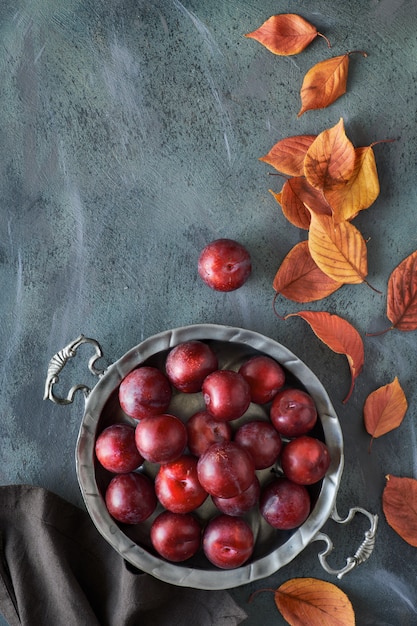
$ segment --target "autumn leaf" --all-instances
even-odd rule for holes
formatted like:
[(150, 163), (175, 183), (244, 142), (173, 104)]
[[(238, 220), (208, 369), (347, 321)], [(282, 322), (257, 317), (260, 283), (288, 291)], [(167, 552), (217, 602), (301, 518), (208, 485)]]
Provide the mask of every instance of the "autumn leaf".
[(367, 273), (367, 255), (366, 244), (359, 230), (349, 222), (341, 222), (335, 225), (332, 217), (311, 212), (311, 220), (308, 239), (311, 256), (321, 270), (336, 281), (351, 284), (359, 284), (365, 281)]
[(313, 578), (295, 578), (285, 582), (275, 591), (275, 602), (278, 609), (286, 621), (292, 626), (354, 626), (355, 622), (354, 610), (350, 601), (346, 594), (334, 584)]
[(412, 546), (417, 547), (417, 480), (405, 477), (399, 477), (388, 475), (382, 498), (383, 509), (387, 522), (401, 538)]
[(392, 324), (392, 328), (404, 331), (411, 331), (417, 329), (417, 249), (402, 261), (394, 270), (389, 278), (387, 294), (387, 316)]
[(367, 432), (371, 435), (372, 439), (377, 438), (385, 434), (398, 427), (402, 422), (408, 407), (407, 399), (397, 377), (396, 376), (392, 382), (379, 388), (368, 395), (364, 405), (364, 421)]
[(294, 316), (300, 317), (308, 323), (318, 338), (327, 345), (330, 349), (339, 354), (344, 354), (347, 358), (351, 374), (351, 384), (347, 395), (343, 402), (346, 403), (352, 394), (355, 382), (363, 368), (364, 362), (364, 348), (362, 339), (359, 333), (349, 322), (335, 314), (331, 314), (325, 311), (300, 311), (300, 312), (288, 314), (284, 319)]
[(259, 42), (271, 52), (276, 55), (285, 56), (294, 55), (301, 52), (318, 36), (323, 37), (327, 42), (330, 48), (330, 44), (326, 37), (317, 31), (317, 28), (299, 15), (289, 13), (275, 15), (266, 20), (258, 29), (245, 35), (247, 38), (251, 38)]
[(260, 158), (259, 160), (269, 164), (280, 172), (290, 176), (302, 176), (304, 173), (304, 159), (307, 151), (316, 137), (316, 135), (298, 135), (285, 138), (277, 142), (266, 155)]
[(353, 172), (349, 179), (344, 186), (336, 189), (329, 189), (326, 193), (326, 198), (332, 208), (335, 222), (352, 220), (361, 210), (369, 208), (374, 203), (378, 196), (380, 191), (379, 180), (376, 166), (375, 157), (372, 145), (355, 149), (355, 159)]
[(277, 201), (281, 206), (283, 213), (287, 220), (295, 226), (302, 229), (308, 230), (310, 226), (310, 211), (331, 215), (332, 211), (322, 192), (312, 187), (304, 177), (292, 177), (286, 181), (280, 193), (276, 195), (272, 190), (271, 192)]
[(309, 252), (307, 241), (302, 241), (294, 246), (283, 260), (273, 280), (273, 287), (276, 292), (291, 300), (302, 303), (310, 302), (322, 299), (326, 297), (340, 288), (342, 284), (333, 280), (321, 271), (313, 260)]
[[(346, 93), (350, 56), (353, 52), (348, 53), (325, 60), (316, 64), (305, 74), (300, 92), (301, 102), (301, 108), (298, 114), (299, 118), (306, 110), (322, 109), (327, 107), (344, 94)], [(362, 56), (367, 56), (365, 52), (361, 52)]]
[(331, 190), (339, 188), (345, 185), (349, 180), (354, 172), (355, 162), (355, 149), (353, 145), (346, 135), (345, 131), (343, 118), (341, 118), (337, 124), (331, 128), (321, 132), (312, 143), (305, 156), (304, 163), (304, 173), (309, 183), (314, 187), (323, 191), (325, 195)]

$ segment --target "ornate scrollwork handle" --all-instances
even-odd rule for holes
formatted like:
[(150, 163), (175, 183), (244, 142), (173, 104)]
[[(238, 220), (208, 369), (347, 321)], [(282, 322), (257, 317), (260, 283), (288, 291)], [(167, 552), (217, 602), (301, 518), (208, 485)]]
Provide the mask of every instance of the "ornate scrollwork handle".
[(373, 551), (375, 543), (375, 538), (378, 522), (378, 516), (370, 513), (364, 509), (359, 507), (354, 507), (350, 509), (346, 518), (341, 518), (338, 513), (335, 506), (332, 513), (331, 518), (338, 523), (343, 524), (350, 522), (357, 513), (361, 513), (369, 518), (371, 526), (365, 533), (365, 537), (353, 557), (346, 558), (346, 565), (340, 569), (334, 569), (329, 566), (327, 562), (327, 557), (334, 547), (332, 540), (325, 533), (318, 532), (312, 541), (321, 540), (326, 541), (327, 547), (318, 556), (320, 562), (325, 571), (336, 576), (340, 579), (355, 567), (364, 562), (370, 557)]
[(89, 359), (88, 366), (90, 372), (99, 377), (105, 372), (95, 367), (96, 362), (102, 355), (102, 350), (98, 342), (81, 334), (77, 339), (74, 340), (53, 356), (49, 363), (46, 382), (45, 384), (44, 399), (48, 399), (57, 404), (64, 405), (72, 403), (75, 393), (81, 389), (87, 397), (90, 389), (87, 385), (79, 384), (72, 386), (65, 398), (55, 395), (53, 388), (59, 381), (59, 376), (69, 359), (75, 356), (78, 348), (83, 344), (88, 343), (93, 345), (95, 349), (95, 354)]

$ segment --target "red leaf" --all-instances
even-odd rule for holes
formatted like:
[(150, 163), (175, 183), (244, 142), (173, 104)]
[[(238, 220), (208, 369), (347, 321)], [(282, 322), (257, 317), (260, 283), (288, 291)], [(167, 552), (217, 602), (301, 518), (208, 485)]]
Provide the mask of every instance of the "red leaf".
[(276, 292), (287, 298), (297, 302), (304, 303), (319, 300), (326, 297), (341, 287), (343, 283), (339, 283), (330, 278), (320, 270), (310, 255), (307, 241), (303, 241), (293, 247), (283, 261), (275, 276), (273, 283), (273, 287)]
[(364, 348), (362, 338), (356, 329), (348, 322), (339, 316), (323, 311), (303, 311), (287, 315), (285, 319), (294, 316), (298, 316), (304, 319), (309, 324), (316, 336), (335, 352), (346, 356), (349, 364), (351, 375), (351, 385), (348, 393), (343, 402), (346, 403), (349, 399), (353, 391), (355, 381), (363, 369), (364, 359)]
[(417, 548), (417, 480), (411, 478), (399, 477), (388, 475), (386, 485), (383, 494), (383, 509), (387, 522), (404, 541)]
[(304, 173), (304, 159), (307, 151), (315, 139), (316, 135), (298, 135), (285, 138), (277, 142), (266, 155), (260, 158), (259, 160), (267, 163), (280, 172), (290, 176), (302, 176)]

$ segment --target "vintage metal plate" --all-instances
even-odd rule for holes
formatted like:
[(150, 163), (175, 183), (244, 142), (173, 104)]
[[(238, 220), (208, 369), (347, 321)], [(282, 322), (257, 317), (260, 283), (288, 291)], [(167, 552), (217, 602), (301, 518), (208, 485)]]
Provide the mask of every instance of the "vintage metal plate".
[[(225, 589), (238, 586), (268, 576), (291, 561), (311, 542), (332, 513), (343, 468), (343, 440), (339, 421), (325, 389), (311, 370), (298, 358), (281, 344), (256, 332), (222, 325), (200, 324), (169, 330), (149, 338), (133, 348), (107, 369), (97, 384), (88, 395), (77, 444), (76, 461), (78, 480), (87, 509), (98, 530), (117, 552), (135, 567), (168, 583), (202, 589)], [(246, 358), (257, 353), (267, 354), (279, 362), (287, 371), (287, 380), (305, 388), (313, 397), (317, 406), (319, 418), (315, 434), (323, 438), (330, 451), (332, 461), (328, 472), (322, 482), (311, 490), (313, 502), (312, 512), (304, 524), (295, 531), (285, 532), (273, 530), (255, 510), (248, 515), (256, 540), (255, 550), (250, 562), (236, 569), (224, 570), (213, 567), (201, 553), (183, 564), (170, 563), (159, 557), (153, 550), (148, 537), (149, 528), (159, 509), (145, 523), (135, 526), (119, 525), (108, 513), (102, 496), (112, 476), (96, 464), (94, 452), (95, 441), (99, 433), (111, 423), (122, 421), (135, 422), (123, 414), (118, 402), (118, 387), (122, 379), (134, 368), (145, 363), (162, 367), (168, 350), (182, 342), (196, 339), (208, 342), (218, 354), (220, 368), (237, 369)], [(169, 411), (185, 420), (204, 405), (201, 394), (174, 393)], [(237, 423), (255, 417), (267, 417), (267, 408), (252, 404), (250, 409)], [(215, 510), (209, 498), (196, 513), (204, 520), (211, 516)], [(270, 469), (257, 472), (262, 484), (271, 477)], [(149, 465), (144, 468), (152, 474), (156, 469)]]

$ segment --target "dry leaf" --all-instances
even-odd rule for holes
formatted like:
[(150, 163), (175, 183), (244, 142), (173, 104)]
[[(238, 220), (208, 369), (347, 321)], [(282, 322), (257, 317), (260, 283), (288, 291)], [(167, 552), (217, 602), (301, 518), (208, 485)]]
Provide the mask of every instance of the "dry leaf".
[(353, 145), (346, 135), (345, 131), (343, 117), (335, 126), (320, 133), (313, 142), (307, 151), (304, 162), (304, 173), (309, 183), (314, 187), (321, 190), (326, 194), (328, 191), (342, 187), (348, 182), (354, 172), (355, 162), (355, 149)]
[(316, 27), (300, 16), (296, 14), (288, 13), (290, 14), (281, 14), (272, 16), (267, 20), (256, 30), (245, 35), (247, 37), (256, 40), (273, 53), (277, 55), (284, 56), (294, 55), (301, 52), (318, 36), (323, 37), (327, 42), (330, 48), (330, 44), (323, 34), (318, 32)]
[(353, 172), (351, 176), (345, 185), (336, 189), (327, 190), (326, 197), (333, 211), (335, 222), (352, 220), (361, 210), (369, 208), (374, 203), (378, 196), (380, 191), (379, 181), (373, 148), (372, 146), (355, 148), (355, 160)]
[[(304, 77), (300, 92), (301, 102), (301, 108), (298, 114), (299, 118), (306, 110), (321, 109), (326, 108), (341, 96), (346, 93), (348, 73), (351, 52), (322, 61), (313, 66)], [(361, 52), (366, 57), (366, 53)]]
[(408, 407), (407, 400), (397, 377), (396, 376), (392, 382), (379, 388), (368, 395), (364, 405), (364, 421), (367, 432), (373, 438), (377, 438), (400, 426), (403, 420)]
[(391, 275), (388, 282), (387, 303), (387, 317), (392, 322), (392, 327), (402, 331), (411, 331), (417, 329), (417, 249), (402, 261), (394, 270)]
[(310, 210), (316, 213), (332, 214), (331, 208), (324, 197), (323, 193), (310, 185), (305, 177), (292, 177), (286, 181), (280, 193), (276, 194), (271, 191), (277, 201), (281, 205), (283, 213), (287, 220), (298, 228), (308, 230), (310, 226)]
[(308, 242), (311, 256), (321, 270), (336, 281), (351, 284), (359, 284), (365, 281), (367, 273), (367, 255), (366, 244), (359, 230), (349, 222), (342, 222), (334, 224), (333, 218), (326, 215), (321, 215), (311, 212), (311, 219)]
[(342, 284), (335, 281), (330, 278), (320, 270), (310, 255), (307, 241), (303, 241), (293, 247), (284, 259), (274, 278), (273, 287), (276, 292), (289, 299), (298, 302), (303, 303), (315, 301), (325, 298), (340, 288)]
[(412, 478), (388, 476), (382, 499), (383, 509), (387, 522), (401, 538), (412, 546), (417, 547), (417, 480)]
[(346, 594), (334, 584), (313, 578), (295, 578), (285, 582), (275, 591), (275, 602), (279, 611), (287, 622), (292, 626), (355, 626), (354, 610), (350, 601)]
[(304, 159), (307, 151), (316, 137), (316, 135), (298, 135), (285, 138), (277, 142), (266, 155), (260, 158), (259, 160), (267, 163), (280, 172), (290, 176), (302, 176), (304, 173)]
[(344, 354), (347, 358), (349, 364), (351, 375), (351, 384), (347, 395), (343, 402), (346, 403), (352, 394), (355, 382), (363, 368), (364, 360), (364, 348), (362, 338), (356, 329), (348, 322), (344, 319), (336, 315), (323, 311), (302, 311), (287, 315), (284, 319), (294, 316), (298, 316), (305, 320), (310, 326), (317, 337), (327, 345), (330, 349), (339, 354)]

